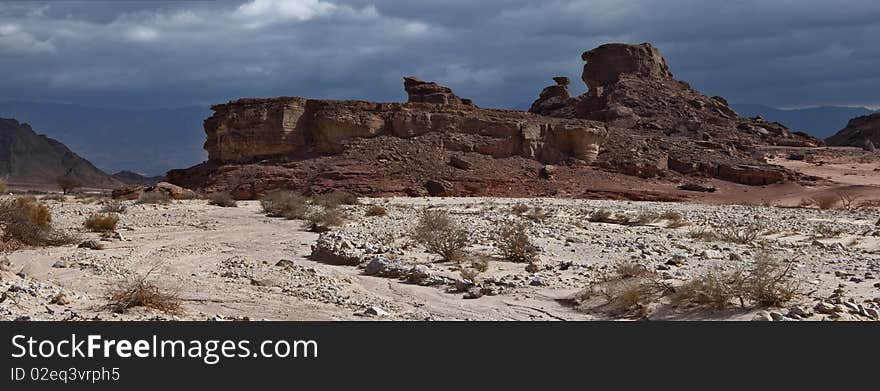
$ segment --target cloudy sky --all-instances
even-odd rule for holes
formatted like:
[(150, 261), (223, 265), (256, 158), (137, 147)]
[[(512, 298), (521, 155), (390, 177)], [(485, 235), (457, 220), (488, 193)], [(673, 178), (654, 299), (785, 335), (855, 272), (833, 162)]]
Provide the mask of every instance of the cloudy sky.
[[(722, 95), (734, 102), (793, 107), (828, 104), (880, 106), (880, 1), (874, 0), (508, 0), (324, 0), (66, 1), (0, 1), (0, 99), (74, 103), (132, 108), (206, 105), (239, 97), (288, 95), (397, 101), (405, 99), (400, 76), (412, 74), (443, 83), (485, 107), (526, 107), (557, 74), (580, 80), (581, 52), (606, 42), (651, 42), (661, 49), (676, 76), (709, 95)], [(582, 83), (573, 83), (582, 92)]]

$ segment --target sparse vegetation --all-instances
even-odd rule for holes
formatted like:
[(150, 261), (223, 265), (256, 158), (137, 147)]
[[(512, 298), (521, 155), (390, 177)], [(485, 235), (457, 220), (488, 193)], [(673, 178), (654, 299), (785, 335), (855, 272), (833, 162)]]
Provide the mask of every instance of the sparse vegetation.
[(859, 196), (853, 193), (845, 191), (841, 191), (836, 194), (843, 209), (848, 210), (855, 210), (858, 206), (857, 201), (858, 203)]
[(286, 191), (275, 191), (267, 194), (260, 200), (262, 208), (267, 215), (271, 217), (283, 217), (289, 219), (305, 219), (308, 215), (309, 209), (308, 198), (301, 194), (296, 192)]
[(41, 203), (35, 197), (18, 197), (13, 199), (0, 201), (0, 230), (4, 248), (15, 248), (23, 245), (32, 246), (63, 245), (75, 242), (75, 238), (62, 232), (53, 229), (51, 212), (47, 206)]
[(717, 308), (724, 308), (730, 305), (732, 301), (738, 300), (740, 306), (745, 308), (747, 304), (765, 307), (778, 306), (785, 304), (795, 298), (799, 291), (799, 284), (793, 274), (792, 269), (794, 262), (780, 262), (765, 252), (759, 252), (751, 269), (740, 268), (727, 272), (717, 268), (708, 270), (685, 284), (679, 292), (679, 300), (684, 299), (697, 304), (707, 305)]
[(150, 192), (145, 192), (137, 199), (136, 204), (168, 204), (172, 201), (169, 195), (161, 191), (148, 191)]
[(833, 209), (837, 205), (840, 200), (836, 195), (820, 195), (811, 198), (812, 203), (818, 207), (819, 209), (824, 210)]
[(307, 220), (314, 226), (326, 228), (333, 226), (340, 226), (344, 224), (346, 220), (346, 216), (343, 210), (337, 206), (324, 206), (320, 212), (311, 213), (307, 216)]
[(634, 264), (617, 264), (614, 269), (614, 273), (605, 273), (600, 275), (598, 281), (593, 282), (583, 291), (575, 297), (575, 301), (580, 303), (582, 307), (587, 307), (594, 310), (607, 311), (611, 313), (643, 317), (647, 315), (649, 310), (649, 305), (664, 295), (674, 292), (673, 287), (667, 283), (655, 272), (649, 270), (642, 265)]
[(532, 262), (537, 258), (538, 248), (530, 241), (525, 224), (519, 223), (513, 223), (507, 222), (495, 233), (495, 245), (503, 258), (515, 262)]
[(522, 203), (517, 203), (511, 207), (511, 213), (515, 214), (516, 215), (522, 215), (529, 211), (531, 208), (528, 206)]
[(81, 182), (73, 178), (66, 176), (57, 179), (56, 183), (65, 195), (70, 193), (74, 191), (82, 186)]
[(102, 213), (100, 214), (93, 214), (85, 221), (84, 226), (87, 229), (94, 232), (110, 232), (115, 230), (119, 220), (119, 216), (114, 213)]
[(127, 276), (109, 287), (106, 292), (107, 302), (105, 308), (113, 312), (122, 313), (131, 308), (140, 307), (150, 308), (171, 314), (177, 314), (181, 312), (181, 300), (175, 292), (163, 290), (154, 283), (150, 278), (157, 268), (155, 267), (146, 273)]
[(606, 209), (601, 209), (593, 211), (588, 217), (587, 220), (591, 222), (609, 223), (616, 222), (612, 217), (613, 213)]
[(218, 192), (212, 193), (209, 197), (209, 204), (212, 205), (222, 207), (236, 207), (238, 206), (237, 202), (229, 192)]
[(414, 240), (424, 245), (429, 252), (441, 256), (444, 261), (455, 261), (461, 259), (463, 249), (469, 244), (468, 233), (463, 229), (459, 225), (447, 212), (440, 210), (424, 210), (418, 224), (413, 233)]
[(126, 213), (128, 207), (126, 203), (122, 201), (116, 200), (110, 200), (104, 204), (101, 210), (102, 213), (111, 213), (122, 214)]
[(387, 215), (387, 211), (385, 207), (378, 205), (373, 205), (368, 208), (365, 214), (368, 217), (374, 217), (385, 216)]
[(715, 228), (710, 228), (701, 226), (691, 230), (688, 234), (689, 238), (705, 241), (720, 241), (738, 244), (748, 244), (753, 242), (764, 233), (761, 222), (755, 221), (738, 225), (730, 224)]

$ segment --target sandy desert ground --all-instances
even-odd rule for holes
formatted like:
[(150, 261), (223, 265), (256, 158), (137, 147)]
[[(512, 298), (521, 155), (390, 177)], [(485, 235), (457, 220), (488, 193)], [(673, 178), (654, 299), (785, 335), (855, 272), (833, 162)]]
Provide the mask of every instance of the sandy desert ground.
[[(140, 205), (130, 202), (115, 233), (104, 238), (81, 227), (87, 216), (101, 209), (101, 200), (48, 201), (56, 227), (75, 232), (83, 239), (99, 240), (106, 249), (92, 250), (73, 245), (21, 250), (8, 255), (9, 264), (0, 279), (0, 320), (125, 320), (144, 319), (223, 320), (580, 320), (611, 319), (692, 320), (875, 320), (880, 319), (880, 216), (875, 209), (848, 210), (588, 200), (468, 198), (406, 198), (360, 199), (360, 205), (343, 206), (348, 221), (342, 226), (321, 234), (309, 232), (304, 221), (266, 217), (257, 201), (240, 202), (236, 208), (214, 207), (204, 200), (177, 201), (168, 205)], [(678, 299), (683, 286), (708, 271), (729, 272), (751, 265), (764, 255), (789, 266), (798, 293), (793, 300), (780, 306), (730, 305), (721, 309)], [(464, 279), (459, 263), (440, 262), (410, 237), (424, 209), (445, 210), (467, 230), (472, 258), (489, 259), (488, 268), (472, 280)], [(174, 315), (136, 307), (120, 314), (105, 309), (105, 291), (123, 278), (152, 270), (151, 278), (164, 290), (176, 292), (182, 300), (183, 312)], [(585, 291), (601, 292), (623, 267), (636, 265), (650, 273), (653, 282), (669, 289), (638, 308), (613, 308), (601, 294), (583, 295)], [(539, 251), (540, 261), (531, 266), (499, 259), (493, 237), (498, 228), (508, 222), (521, 222)], [(759, 230), (760, 235), (741, 244), (708, 239), (699, 233), (721, 231), (725, 226)], [(344, 257), (356, 257), (364, 262), (356, 266), (332, 264), (321, 258), (310, 256), (318, 243)], [(589, 221), (599, 209), (611, 212), (611, 220), (643, 221), (631, 224)], [(364, 216), (372, 204), (386, 207), (387, 216)]]

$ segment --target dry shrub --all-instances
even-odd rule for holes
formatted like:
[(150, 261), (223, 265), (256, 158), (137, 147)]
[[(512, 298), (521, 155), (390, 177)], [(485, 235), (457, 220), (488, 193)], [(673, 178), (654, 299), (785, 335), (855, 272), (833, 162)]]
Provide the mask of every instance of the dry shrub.
[(475, 256), (471, 261), (471, 267), (476, 270), (482, 273), (488, 271), (490, 263), (490, 258), (486, 256)]
[(454, 261), (461, 258), (463, 249), (469, 244), (468, 236), (468, 232), (461, 228), (457, 222), (446, 212), (441, 210), (425, 210), (422, 215), (413, 233), (414, 240), (424, 245), (429, 252), (439, 255), (445, 260), (450, 261)]
[(385, 216), (387, 215), (387, 211), (385, 207), (377, 205), (372, 205), (374, 206), (369, 207), (366, 212), (365, 215), (368, 217)]
[(0, 238), (4, 243), (3, 248), (14, 249), (22, 245), (32, 246), (63, 245), (73, 243), (76, 239), (62, 232), (53, 229), (51, 213), (48, 207), (33, 197), (19, 197), (0, 201), (0, 230), (1, 234)]
[(237, 207), (238, 205), (236, 200), (232, 196), (229, 192), (218, 192), (212, 193), (209, 197), (209, 205), (212, 205), (222, 207)]
[(648, 313), (649, 305), (668, 293), (674, 292), (672, 286), (662, 280), (658, 274), (643, 267), (636, 267), (629, 265), (622, 270), (615, 266), (614, 274), (608, 273), (601, 274), (598, 280), (592, 283), (575, 297), (575, 301), (580, 303), (582, 308), (606, 311), (610, 313), (645, 317)]
[(717, 308), (725, 308), (736, 298), (739, 302), (740, 306), (745, 307), (747, 303), (763, 307), (783, 305), (796, 297), (799, 291), (799, 284), (792, 271), (794, 261), (782, 262), (775, 259), (766, 252), (760, 252), (756, 257), (754, 264), (749, 269), (742, 267), (729, 272), (725, 272), (719, 269), (711, 269), (696, 277), (683, 286), (679, 293), (679, 300), (687, 300), (696, 304), (707, 305)]
[(853, 193), (845, 191), (839, 191), (836, 195), (842, 207), (847, 210), (855, 210), (858, 206), (857, 204), (859, 196)]
[(713, 230), (704, 226), (700, 226), (690, 230), (688, 233), (688, 237), (698, 240), (705, 241), (716, 241), (720, 240), (718, 234)]
[(121, 313), (131, 308), (140, 307), (150, 308), (171, 314), (178, 314), (182, 312), (181, 301), (176, 292), (163, 290), (150, 279), (156, 268), (154, 268), (145, 273), (127, 276), (109, 287), (106, 292), (107, 303), (104, 308), (117, 313)]
[(464, 280), (468, 280), (472, 282), (476, 283), (478, 277), (481, 272), (477, 269), (466, 267), (460, 267), (460, 275)]
[(685, 226), (689, 224), (684, 218), (681, 213), (674, 211), (666, 211), (659, 216), (660, 219), (668, 222), (666, 227), (673, 228), (677, 228)]
[(346, 220), (346, 215), (339, 206), (324, 206), (321, 211), (309, 214), (306, 219), (314, 226), (323, 227), (340, 226), (344, 224)]
[(516, 215), (522, 215), (529, 211), (531, 208), (528, 206), (522, 203), (517, 203), (511, 207), (511, 213), (515, 214)]
[(821, 210), (833, 209), (837, 204), (841, 200), (837, 196), (833, 195), (822, 195), (816, 196), (811, 198), (812, 203), (816, 205)]
[(614, 271), (618, 277), (625, 279), (628, 278), (638, 277), (646, 274), (649, 272), (648, 268), (644, 265), (637, 262), (622, 261), (614, 264)]
[(126, 213), (127, 209), (127, 204), (121, 201), (117, 200), (112, 200), (105, 203), (101, 210), (102, 213), (112, 213), (121, 214)]
[(740, 225), (727, 225), (720, 227), (717, 231), (720, 240), (731, 243), (742, 244), (752, 243), (756, 239), (762, 234), (762, 224), (757, 221)]
[(169, 195), (161, 191), (148, 191), (150, 192), (145, 192), (140, 196), (136, 202), (138, 204), (168, 204), (172, 201)]
[(289, 219), (305, 219), (309, 213), (308, 198), (301, 194), (296, 192), (286, 191), (275, 191), (267, 194), (260, 200), (262, 208), (267, 215), (271, 217), (283, 217)]
[(503, 257), (508, 260), (515, 262), (533, 262), (537, 257), (538, 249), (531, 241), (528, 235), (525, 225), (521, 223), (517, 223), (505, 222), (495, 235), (495, 245)]
[(616, 222), (613, 218), (613, 213), (608, 210), (603, 208), (592, 212), (588, 217), (587, 220), (591, 222), (609, 223)]
[(357, 196), (347, 192), (341, 191), (335, 191), (330, 193), (325, 194), (314, 197), (314, 203), (321, 206), (328, 207), (335, 207), (341, 205), (358, 205), (359, 203)]
[(119, 216), (114, 213), (104, 213), (100, 214), (92, 214), (84, 223), (84, 227), (93, 232), (110, 232), (115, 230), (119, 220)]
[(62, 202), (66, 201), (66, 197), (62, 194), (52, 193), (53, 194), (48, 194), (41, 197), (41, 201), (51, 201)]
[(61, 189), (64, 194), (68, 194), (78, 188), (82, 186), (81, 182), (73, 178), (67, 177), (62, 177), (57, 179), (56, 183)]
[(523, 216), (535, 222), (543, 222), (550, 216), (548, 212), (541, 206), (535, 206), (532, 210)]

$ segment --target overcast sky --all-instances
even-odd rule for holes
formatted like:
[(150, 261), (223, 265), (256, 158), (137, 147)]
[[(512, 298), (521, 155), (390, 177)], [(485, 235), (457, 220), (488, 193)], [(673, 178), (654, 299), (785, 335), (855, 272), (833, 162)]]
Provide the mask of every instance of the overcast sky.
[(137, 108), (212, 104), (240, 97), (288, 95), (392, 101), (404, 100), (401, 77), (412, 74), (447, 85), (484, 107), (526, 107), (555, 75), (571, 76), (575, 89), (582, 93), (580, 53), (605, 42), (650, 42), (661, 49), (676, 76), (709, 95), (723, 95), (733, 102), (792, 107), (829, 104), (880, 106), (880, 0), (445, 0), (441, 1), (363, 0), (68, 1), (0, 1), (0, 99), (58, 102)]

